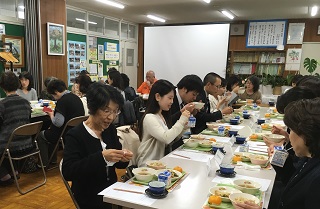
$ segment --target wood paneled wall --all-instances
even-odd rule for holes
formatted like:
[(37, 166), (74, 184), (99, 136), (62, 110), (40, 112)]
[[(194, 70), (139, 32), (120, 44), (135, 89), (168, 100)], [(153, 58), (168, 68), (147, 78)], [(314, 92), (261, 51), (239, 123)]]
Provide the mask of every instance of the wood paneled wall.
[(61, 79), (67, 83), (67, 53), (65, 45), (65, 55), (63, 56), (48, 55), (47, 42), (47, 22), (55, 23), (58, 24), (65, 25), (65, 43), (67, 43), (66, 40), (66, 0), (41, 0), (40, 3), (41, 25), (42, 52), (42, 59), (43, 79), (49, 76), (54, 76)]

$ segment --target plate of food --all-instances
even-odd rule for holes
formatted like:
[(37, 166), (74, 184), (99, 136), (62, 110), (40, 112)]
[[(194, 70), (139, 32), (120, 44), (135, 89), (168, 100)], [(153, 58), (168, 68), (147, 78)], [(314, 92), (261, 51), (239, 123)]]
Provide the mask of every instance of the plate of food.
[(166, 166), (163, 162), (156, 160), (152, 160), (147, 162), (146, 161), (146, 165), (151, 168), (158, 170), (161, 169), (165, 169), (166, 167)]
[(243, 193), (239, 190), (231, 187), (225, 186), (217, 186), (210, 188), (209, 191), (210, 194), (220, 196), (222, 200), (222, 202), (230, 202), (229, 195), (235, 193)]

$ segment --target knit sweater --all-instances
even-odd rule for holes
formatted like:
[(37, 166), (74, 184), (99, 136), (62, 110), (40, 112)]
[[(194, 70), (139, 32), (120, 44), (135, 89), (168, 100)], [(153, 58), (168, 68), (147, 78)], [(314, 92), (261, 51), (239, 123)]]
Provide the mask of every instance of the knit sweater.
[(19, 89), (17, 89), (17, 94), (22, 97), (29, 101), (33, 101), (38, 100), (37, 93), (35, 89), (33, 88), (31, 88), (30, 92), (29, 90), (27, 94), (24, 93), (23, 90)]
[(185, 125), (188, 120), (188, 118), (182, 115), (178, 121), (173, 125), (171, 129), (169, 129), (158, 114), (146, 114), (146, 115), (143, 121), (143, 131), (142, 140), (140, 146), (138, 150), (137, 160), (138, 166), (142, 166), (144, 164), (149, 160), (158, 160), (164, 157), (165, 151), (165, 146), (175, 140), (179, 136), (181, 135), (184, 129)]
[[(0, 101), (0, 154), (3, 152), (6, 145), (10, 136), (14, 129), (22, 125), (29, 123), (30, 118), (31, 114), (31, 107), (29, 102), (25, 99), (15, 94), (16, 95), (10, 95)], [(27, 137), (26, 140), (20, 140), (23, 138), (19, 138), (19, 140), (15, 140), (11, 142), (10, 151), (18, 151), (30, 148), (32, 145), (31, 137)]]

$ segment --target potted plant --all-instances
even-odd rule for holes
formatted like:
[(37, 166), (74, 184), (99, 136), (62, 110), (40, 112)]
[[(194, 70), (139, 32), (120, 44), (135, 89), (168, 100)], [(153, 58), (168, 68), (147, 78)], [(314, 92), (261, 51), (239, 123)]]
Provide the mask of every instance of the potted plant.
[(281, 90), (283, 94), (286, 90), (291, 88), (292, 86), (291, 87), (292, 80), (294, 76), (294, 74), (289, 74), (285, 77), (287, 78), (284, 78), (283, 85), (282, 84), (281, 89)]
[(281, 89), (281, 85), (282, 87), (284, 83), (284, 78), (281, 76), (277, 75), (273, 75), (272, 78), (273, 96), (274, 95), (280, 95), (282, 93)]
[(272, 95), (272, 76), (269, 74), (267, 74), (263, 73), (261, 80), (261, 86), (260, 90), (262, 94), (267, 95)]
[(316, 69), (318, 64), (319, 66), (320, 64), (317, 60), (313, 59), (311, 59), (307, 57), (307, 58), (304, 59), (304, 61), (303, 65), (306, 70), (310, 73), (311, 76)]

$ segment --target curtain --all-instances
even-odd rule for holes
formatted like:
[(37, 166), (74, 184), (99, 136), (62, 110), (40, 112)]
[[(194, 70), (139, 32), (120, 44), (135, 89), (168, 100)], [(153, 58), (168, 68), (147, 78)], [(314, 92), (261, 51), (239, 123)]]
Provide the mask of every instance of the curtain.
[(41, 24), (40, 15), (40, 0), (24, 0), (25, 8), (25, 36), (26, 58), (26, 63), (27, 63), (26, 67), (33, 77), (34, 81), (34, 87), (38, 94), (39, 95), (42, 89), (42, 62), (41, 47), (40, 22)]

